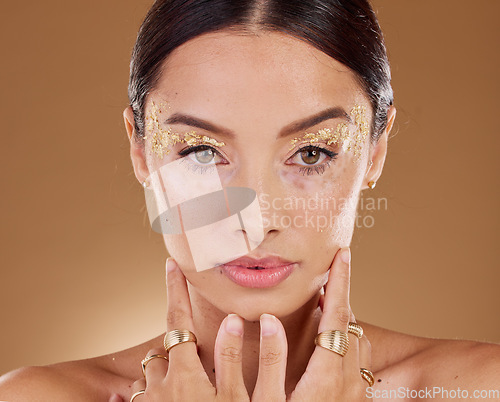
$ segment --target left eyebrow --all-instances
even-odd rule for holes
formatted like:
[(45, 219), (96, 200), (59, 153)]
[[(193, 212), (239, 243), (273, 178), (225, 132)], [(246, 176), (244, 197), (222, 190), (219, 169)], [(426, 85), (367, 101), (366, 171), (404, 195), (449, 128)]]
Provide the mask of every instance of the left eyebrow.
[(338, 106), (327, 109), (312, 116), (293, 122), (282, 129), (279, 134), (277, 138), (282, 138), (298, 132), (307, 130), (307, 129), (316, 125), (324, 121), (337, 118), (341, 118), (345, 119), (350, 123), (352, 123), (352, 120), (347, 112), (342, 108), (342, 107)]

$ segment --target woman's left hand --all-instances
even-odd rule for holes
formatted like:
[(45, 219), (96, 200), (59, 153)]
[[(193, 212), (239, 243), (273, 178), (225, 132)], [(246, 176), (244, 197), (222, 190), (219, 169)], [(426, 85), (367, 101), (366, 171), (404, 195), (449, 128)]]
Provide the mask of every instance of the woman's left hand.
[[(360, 368), (371, 370), (371, 345), (364, 334), (360, 340), (356, 335), (349, 333), (349, 348), (344, 357), (320, 346), (316, 347), (309, 361), (307, 368), (290, 397), (289, 401), (303, 401), (307, 400), (322, 401), (363, 401), (370, 400), (366, 394), (367, 382), (361, 377)], [(323, 313), (319, 326), (318, 333), (329, 330), (338, 330), (347, 333), (349, 322), (356, 322), (350, 307), (349, 297), (350, 283), (350, 249), (345, 248), (338, 251), (332, 263), (324, 297), (319, 300)], [(284, 395), (282, 400), (286, 399)]]

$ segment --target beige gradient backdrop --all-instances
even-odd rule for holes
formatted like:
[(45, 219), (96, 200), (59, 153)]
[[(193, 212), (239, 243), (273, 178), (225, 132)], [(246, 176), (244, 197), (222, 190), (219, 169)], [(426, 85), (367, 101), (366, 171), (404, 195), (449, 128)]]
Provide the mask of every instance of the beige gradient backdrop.
[[(160, 237), (151, 231), (145, 218), (143, 190), (133, 175), (121, 112), (127, 104), (128, 61), (138, 28), (151, 2), (146, 0), (68, 1), (3, 1), (1, 17), (1, 182), (0, 373), (24, 365), (38, 365), (99, 355), (131, 346), (163, 332), (165, 311), (164, 262), (167, 255)], [(357, 231), (352, 245), (353, 261), (352, 305), (357, 317), (394, 330), (431, 337), (462, 338), (500, 342), (499, 265), (498, 261), (499, 189), (499, 58), (498, 53), (500, 1), (494, 0), (422, 0), (418, 1), (376, 0), (375, 5), (386, 36), (392, 67), (398, 117), (383, 177), (369, 196), (387, 198), (387, 210), (364, 213), (374, 217), (376, 226)]]

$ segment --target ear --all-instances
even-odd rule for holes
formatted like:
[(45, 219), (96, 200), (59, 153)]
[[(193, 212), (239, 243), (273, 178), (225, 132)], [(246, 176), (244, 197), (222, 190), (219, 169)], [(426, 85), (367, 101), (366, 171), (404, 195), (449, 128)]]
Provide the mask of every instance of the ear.
[(149, 169), (148, 169), (144, 152), (144, 148), (141, 144), (137, 143), (135, 139), (136, 135), (133, 112), (130, 106), (125, 109), (123, 113), (124, 121), (128, 137), (130, 144), (130, 153), (135, 175), (138, 181), (142, 184), (149, 175)]
[(375, 182), (380, 178), (384, 166), (387, 153), (388, 136), (393, 126), (395, 120), (396, 114), (396, 108), (393, 106), (391, 106), (388, 111), (388, 122), (386, 128), (379, 138), (377, 142), (370, 151), (370, 156), (369, 160), (373, 162), (372, 166), (368, 170), (365, 176), (365, 180), (362, 189), (368, 189), (368, 183), (372, 181)]

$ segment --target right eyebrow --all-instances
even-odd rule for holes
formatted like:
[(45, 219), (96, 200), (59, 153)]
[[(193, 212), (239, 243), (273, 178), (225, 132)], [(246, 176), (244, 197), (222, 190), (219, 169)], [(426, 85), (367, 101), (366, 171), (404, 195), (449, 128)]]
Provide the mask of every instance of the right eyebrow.
[(164, 124), (181, 124), (202, 129), (210, 132), (224, 136), (233, 140), (236, 137), (232, 131), (214, 124), (205, 120), (188, 115), (179, 113), (175, 113), (166, 120), (165, 120)]

